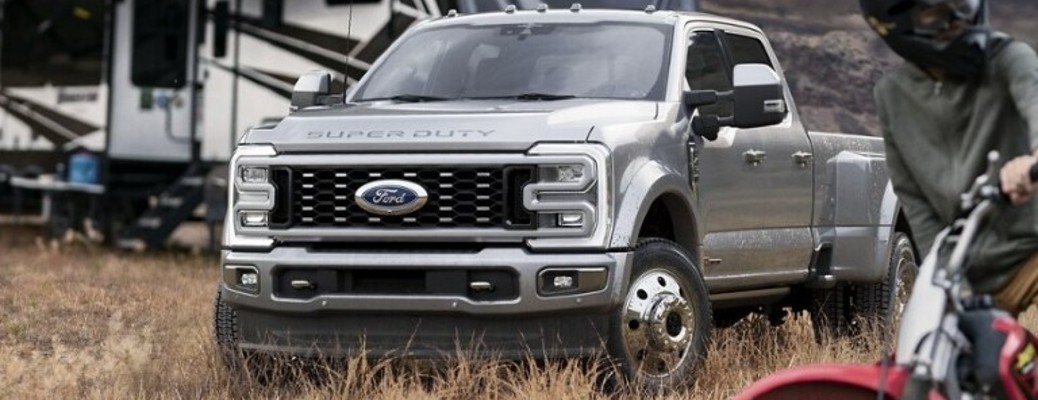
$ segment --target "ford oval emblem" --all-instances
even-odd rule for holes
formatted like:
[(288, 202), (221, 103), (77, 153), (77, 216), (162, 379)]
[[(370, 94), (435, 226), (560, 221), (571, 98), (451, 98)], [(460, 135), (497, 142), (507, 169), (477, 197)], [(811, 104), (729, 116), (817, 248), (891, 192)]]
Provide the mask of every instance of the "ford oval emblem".
[(421, 186), (412, 182), (401, 180), (380, 180), (367, 183), (359, 188), (355, 195), (355, 201), (361, 208), (370, 213), (380, 215), (389, 216), (406, 215), (422, 208), (426, 204), (428, 195), (426, 190)]

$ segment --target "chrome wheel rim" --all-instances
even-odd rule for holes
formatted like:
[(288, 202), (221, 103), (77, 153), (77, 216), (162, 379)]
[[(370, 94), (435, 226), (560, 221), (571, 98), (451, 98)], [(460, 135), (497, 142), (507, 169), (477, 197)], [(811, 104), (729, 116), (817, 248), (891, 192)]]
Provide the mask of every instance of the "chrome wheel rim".
[(626, 355), (638, 373), (655, 377), (665, 377), (677, 371), (687, 357), (696, 331), (695, 311), (693, 306), (685, 297), (688, 291), (672, 273), (660, 270), (653, 270), (642, 275), (631, 286), (624, 304), (624, 317), (621, 328), (624, 340)]
[[(915, 257), (910, 245), (903, 246), (900, 240), (896, 247), (900, 253), (896, 265), (895, 276), (897, 280), (893, 286), (893, 312), (892, 319), (895, 324), (899, 323), (914, 284), (917, 273), (917, 268)], [(903, 238), (902, 242), (908, 242), (908, 240)]]

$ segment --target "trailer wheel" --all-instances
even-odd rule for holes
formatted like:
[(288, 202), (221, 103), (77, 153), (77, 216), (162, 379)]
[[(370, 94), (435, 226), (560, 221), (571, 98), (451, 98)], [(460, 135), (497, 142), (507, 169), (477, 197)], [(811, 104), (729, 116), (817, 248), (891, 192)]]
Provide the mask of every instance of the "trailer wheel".
[(711, 330), (711, 310), (707, 290), (702, 275), (687, 252), (677, 244), (667, 240), (652, 238), (641, 241), (635, 251), (633, 269), (623, 304), (613, 315), (608, 348), (612, 360), (628, 382), (644, 390), (655, 392), (683, 386), (691, 381), (696, 371), (706, 358), (707, 343)]

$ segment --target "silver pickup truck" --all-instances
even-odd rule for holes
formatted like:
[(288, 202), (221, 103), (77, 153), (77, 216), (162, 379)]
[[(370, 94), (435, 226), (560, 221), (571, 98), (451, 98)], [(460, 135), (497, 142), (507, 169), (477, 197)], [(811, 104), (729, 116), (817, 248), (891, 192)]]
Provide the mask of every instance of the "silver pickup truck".
[(871, 137), (809, 132), (803, 127), (771, 46), (759, 28), (744, 22), (697, 13), (570, 9), (449, 15), (416, 25), (387, 51), (345, 97), (332, 93), (329, 73), (313, 72), (300, 77), (293, 94), (293, 112), (277, 124), (249, 130), (231, 159), (230, 202), (221, 258), (222, 278), (215, 305), (215, 336), (223, 351), (301, 356), (435, 357), (461, 349), (481, 349), (502, 357), (571, 357), (606, 353), (627, 376), (654, 385), (676, 384), (691, 376), (704, 357), (711, 329), (758, 311), (779, 322), (787, 311), (810, 310), (820, 331), (842, 332), (885, 315), (903, 274), (914, 271), (914, 251), (885, 167), (882, 141)]

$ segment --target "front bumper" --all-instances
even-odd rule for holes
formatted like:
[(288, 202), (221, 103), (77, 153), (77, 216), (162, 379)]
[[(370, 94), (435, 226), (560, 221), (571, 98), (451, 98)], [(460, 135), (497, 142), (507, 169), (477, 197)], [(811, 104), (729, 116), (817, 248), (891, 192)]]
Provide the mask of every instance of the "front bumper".
[[(633, 258), (632, 252), (577, 254), (535, 254), (522, 248), (492, 247), (473, 252), (317, 251), (299, 247), (278, 247), (266, 253), (223, 251), (222, 266), (253, 266), (259, 278), (258, 293), (250, 294), (232, 287), (226, 280), (221, 287), (223, 299), (238, 313), (241, 349), (312, 356), (389, 355), (438, 356), (461, 349), (485, 349), (504, 357), (580, 356), (600, 350), (608, 328), (610, 311), (622, 302)], [(511, 299), (480, 301), (469, 296), (420, 293), (374, 294), (323, 294), (304, 299), (280, 296), (274, 286), (277, 275), (289, 265), (293, 270), (324, 269), (383, 271), (405, 275), (415, 271), (432, 272), (492, 269), (509, 271), (515, 278), (518, 294)], [(607, 274), (603, 289), (583, 293), (544, 295), (538, 291), (539, 274), (547, 268), (604, 268)]]

